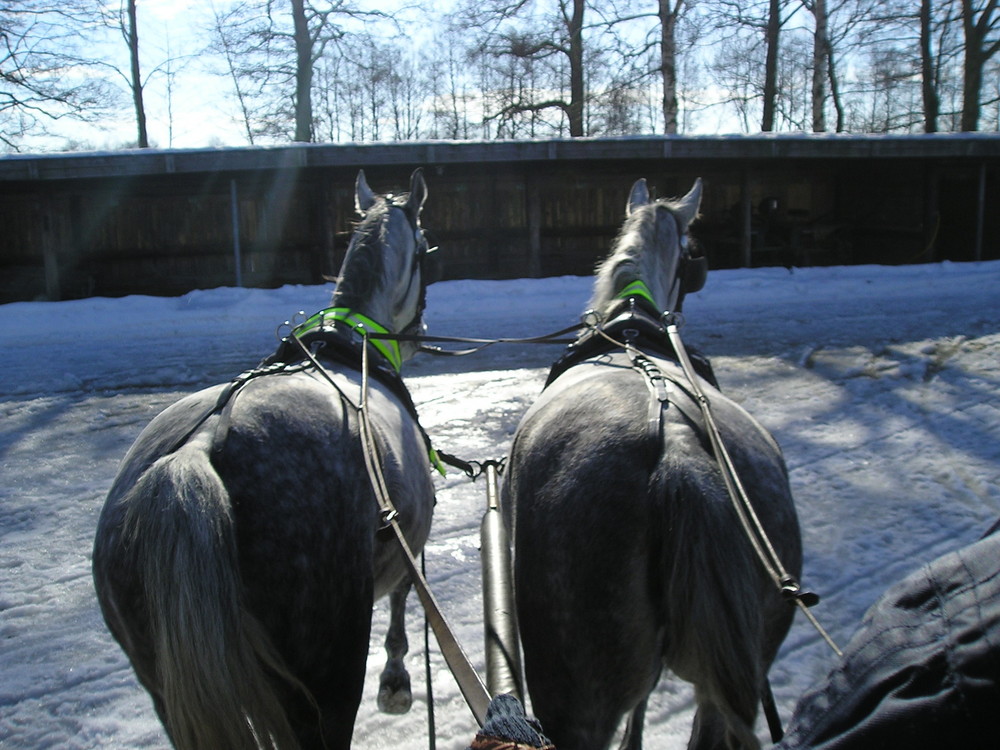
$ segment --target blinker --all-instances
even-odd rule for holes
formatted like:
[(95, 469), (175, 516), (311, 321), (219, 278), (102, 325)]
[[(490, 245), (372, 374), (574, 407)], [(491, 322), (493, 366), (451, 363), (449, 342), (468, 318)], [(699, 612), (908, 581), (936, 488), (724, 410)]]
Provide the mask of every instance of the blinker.
[(700, 291), (704, 287), (707, 278), (708, 266), (707, 255), (694, 256), (686, 256), (682, 262), (681, 276), (682, 284), (682, 291), (685, 293), (692, 293)]

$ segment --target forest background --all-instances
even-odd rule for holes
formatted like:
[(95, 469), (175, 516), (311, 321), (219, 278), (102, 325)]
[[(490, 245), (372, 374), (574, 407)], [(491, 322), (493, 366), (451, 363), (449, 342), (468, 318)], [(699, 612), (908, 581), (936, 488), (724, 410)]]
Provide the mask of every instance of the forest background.
[(534, 139), (558, 137), (779, 132), (917, 133), (1000, 130), (1000, 0), (545, 0), (401, 0), (387, 4), (361, 0), (0, 0), (0, 152), (26, 152), (262, 145), (292, 142), (360, 142), (453, 139)]

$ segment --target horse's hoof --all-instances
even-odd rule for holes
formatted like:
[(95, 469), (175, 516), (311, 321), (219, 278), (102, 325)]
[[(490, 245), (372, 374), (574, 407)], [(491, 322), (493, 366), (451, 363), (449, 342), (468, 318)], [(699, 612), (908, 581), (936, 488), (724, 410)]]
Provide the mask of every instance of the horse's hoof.
[(401, 691), (394, 691), (387, 689), (380, 689), (378, 696), (378, 706), (380, 711), (387, 714), (398, 715), (407, 713), (410, 709), (412, 705), (412, 695), (409, 689)]
[(396, 715), (408, 713), (412, 705), (412, 697), (409, 674), (403, 669), (398, 670), (387, 668), (381, 676), (379, 693), (377, 699), (379, 710), (384, 713)]

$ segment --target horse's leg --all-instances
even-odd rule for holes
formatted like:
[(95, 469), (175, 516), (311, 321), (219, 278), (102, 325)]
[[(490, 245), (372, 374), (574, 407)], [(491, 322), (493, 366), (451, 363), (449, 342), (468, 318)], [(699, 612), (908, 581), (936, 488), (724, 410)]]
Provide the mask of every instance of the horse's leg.
[(385, 643), (387, 662), (380, 678), (380, 687), (378, 695), (378, 706), (382, 712), (392, 714), (402, 714), (408, 712), (412, 704), (412, 698), (410, 678), (404, 664), (403, 658), (408, 651), (408, 644), (405, 628), (405, 612), (406, 600), (411, 584), (407, 577), (390, 595), (390, 621)]
[(625, 731), (619, 750), (641, 750), (644, 720), (648, 701), (648, 695), (635, 708), (628, 719)]

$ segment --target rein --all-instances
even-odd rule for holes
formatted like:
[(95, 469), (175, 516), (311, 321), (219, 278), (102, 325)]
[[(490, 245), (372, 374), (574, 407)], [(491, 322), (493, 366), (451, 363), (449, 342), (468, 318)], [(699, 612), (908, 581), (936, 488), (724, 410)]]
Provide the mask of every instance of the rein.
[[(443, 336), (430, 336), (422, 334), (394, 334), (387, 332), (370, 332), (367, 337), (372, 340), (386, 340), (415, 342), (420, 344), (419, 351), (436, 356), (465, 356), (477, 353), (490, 346), (497, 344), (571, 344), (576, 339), (562, 338), (567, 334), (587, 327), (587, 323), (579, 323), (544, 335), (521, 338), (497, 338), (493, 339)], [(459, 350), (448, 350), (433, 346), (426, 346), (427, 343), (448, 343), (475, 344), (476, 346)]]
[(697, 381), (692, 364), (679, 333), (675, 315), (667, 313), (664, 317), (667, 332), (683, 370), (702, 412), (715, 456), (734, 506), (749, 540), (762, 564), (783, 597), (799, 607), (837, 656), (842, 656), (842, 652), (809, 609), (820, 601), (815, 593), (803, 590), (800, 584), (785, 568), (765, 531), (745, 489), (715, 421), (709, 400)]
[[(399, 341), (418, 342), (420, 351), (439, 356), (465, 356), (499, 343), (528, 344), (572, 344), (578, 340), (561, 337), (588, 328), (624, 351), (642, 355), (634, 344), (621, 342), (610, 336), (590, 314), (579, 323), (542, 336), (494, 339), (436, 336), (406, 333), (394, 334), (376, 322), (347, 308), (328, 308), (312, 316), (295, 328), (288, 338), (296, 343), (304, 356), (339, 393), (344, 394), (299, 336), (322, 330), (328, 325), (344, 324), (361, 336), (361, 399), (355, 410), (358, 414), (366, 468), (384, 525), (391, 529), (399, 545), (405, 563), (446, 662), (480, 727), (484, 725), (490, 701), (490, 693), (456, 638), (431, 591), (424, 574), (403, 534), (383, 473), (368, 408), (369, 364), (369, 343), (399, 372), (401, 362)], [(766, 572), (786, 600), (799, 607), (816, 630), (838, 656), (843, 653), (809, 609), (820, 601), (816, 594), (803, 590), (799, 582), (786, 570), (765, 531), (740, 479), (714, 418), (709, 400), (698, 383), (698, 374), (678, 331), (679, 313), (660, 313), (664, 329), (689, 386), (683, 389), (700, 409), (711, 450), (716, 458), (731, 500), (749, 541)], [(438, 458), (463, 471), (474, 481), (492, 462), (465, 461), (429, 447), (433, 463)], [(655, 309), (655, 302), (649, 288), (640, 280), (627, 285), (618, 296)], [(769, 682), (765, 680), (763, 703), (772, 737), (777, 742), (782, 732)], [(474, 345), (462, 350), (446, 350), (429, 343), (457, 343)]]

